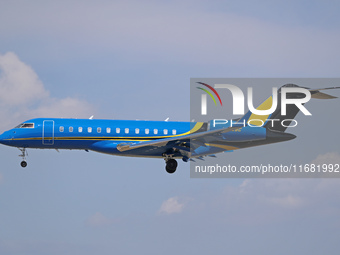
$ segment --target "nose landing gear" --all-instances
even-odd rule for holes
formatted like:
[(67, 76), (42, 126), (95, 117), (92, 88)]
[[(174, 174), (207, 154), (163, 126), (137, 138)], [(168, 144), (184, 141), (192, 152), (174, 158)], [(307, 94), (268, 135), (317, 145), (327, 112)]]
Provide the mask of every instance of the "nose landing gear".
[(22, 158), (21, 164), (20, 162), (21, 167), (25, 168), (27, 166), (26, 157), (27, 155), (28, 157), (28, 154), (26, 150), (26, 148), (19, 148), (19, 150), (23, 153), (18, 156)]

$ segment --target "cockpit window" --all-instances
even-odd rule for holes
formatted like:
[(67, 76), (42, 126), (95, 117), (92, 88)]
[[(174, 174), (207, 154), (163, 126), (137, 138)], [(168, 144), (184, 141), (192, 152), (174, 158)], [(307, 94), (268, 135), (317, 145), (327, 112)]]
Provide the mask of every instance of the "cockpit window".
[(20, 128), (34, 128), (34, 123), (24, 123), (22, 127)]
[(14, 128), (34, 128), (34, 123), (23, 123), (19, 125)]

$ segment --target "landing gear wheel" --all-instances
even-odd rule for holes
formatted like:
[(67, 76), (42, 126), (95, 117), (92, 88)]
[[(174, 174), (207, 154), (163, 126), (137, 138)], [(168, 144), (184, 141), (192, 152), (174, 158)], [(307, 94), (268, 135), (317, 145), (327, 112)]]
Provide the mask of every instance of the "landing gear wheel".
[(175, 159), (169, 159), (166, 163), (166, 171), (171, 174), (175, 172), (177, 168), (178, 163), (177, 162)]
[(22, 158), (22, 162), (20, 163), (21, 167), (25, 168), (27, 166), (26, 157), (28, 154), (26, 150), (26, 148), (19, 148), (19, 149), (22, 153), (18, 156)]

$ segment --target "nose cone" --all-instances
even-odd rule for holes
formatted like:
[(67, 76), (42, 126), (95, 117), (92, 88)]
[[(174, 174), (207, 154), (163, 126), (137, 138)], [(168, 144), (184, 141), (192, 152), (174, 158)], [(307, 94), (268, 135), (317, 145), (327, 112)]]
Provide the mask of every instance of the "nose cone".
[(9, 135), (8, 131), (4, 132), (4, 133), (0, 135), (0, 144), (9, 145), (10, 145), (10, 143), (12, 136)]
[(3, 144), (4, 136), (4, 134), (1, 134), (0, 137), (0, 144)]

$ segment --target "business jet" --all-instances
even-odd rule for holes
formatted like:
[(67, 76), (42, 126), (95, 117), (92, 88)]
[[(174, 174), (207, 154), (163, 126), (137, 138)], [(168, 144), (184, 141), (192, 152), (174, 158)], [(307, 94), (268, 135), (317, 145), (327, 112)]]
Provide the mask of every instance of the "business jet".
[[(300, 110), (295, 104), (287, 105), (286, 115), (281, 115), (280, 97), (277, 108), (273, 113), (263, 116), (259, 116), (250, 112), (246, 113), (243, 117), (228, 122), (218, 123), (214, 120), (207, 122), (146, 121), (140, 120), (116, 120), (94, 119), (40, 118), (28, 120), (5, 132), (0, 137), (0, 143), (5, 145), (20, 148), (22, 156), (21, 167), (27, 167), (26, 157), (28, 148), (43, 149), (64, 149), (93, 151), (113, 155), (135, 157), (163, 158), (167, 164), (165, 168), (168, 173), (175, 173), (178, 164), (176, 159), (181, 159), (185, 162), (197, 160), (202, 160), (207, 156), (216, 157), (215, 154), (223, 152), (291, 140), (297, 136), (285, 132), (290, 123), (281, 124), (283, 120), (291, 122)], [(319, 89), (309, 89), (312, 98), (325, 99), (337, 98), (319, 91), (337, 87)], [(298, 93), (288, 93), (289, 98), (298, 98), (302, 96)], [(278, 94), (283, 87), (299, 87), (293, 84), (286, 84), (279, 89)], [(262, 110), (264, 105), (268, 105), (268, 99), (258, 108)], [(263, 119), (262, 123), (255, 124), (254, 119)], [(278, 120), (273, 123), (273, 119)]]

